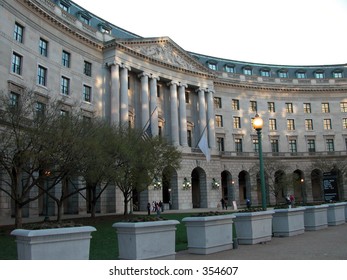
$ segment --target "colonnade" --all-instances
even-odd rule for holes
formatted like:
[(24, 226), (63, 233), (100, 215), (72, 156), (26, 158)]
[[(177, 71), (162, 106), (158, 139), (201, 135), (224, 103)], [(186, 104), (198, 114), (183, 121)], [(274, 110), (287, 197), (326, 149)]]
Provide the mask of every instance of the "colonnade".
[[(187, 126), (186, 95), (186, 90), (189, 86), (182, 82), (174, 81), (170, 81), (167, 85), (169, 89), (170, 107), (164, 110), (170, 110), (170, 122), (169, 126), (171, 138), (171, 143), (176, 146), (188, 147)], [(127, 123), (129, 119), (128, 75), (132, 68), (123, 64), (114, 63), (109, 65), (111, 73), (110, 94), (111, 92), (111, 123)], [(151, 131), (153, 136), (159, 135), (158, 106), (157, 101), (158, 89), (157, 84), (161, 77), (144, 72), (137, 76), (141, 82), (140, 91), (141, 102), (140, 107), (142, 111), (138, 114), (141, 118), (141, 123), (143, 129), (149, 124), (151, 126)], [(205, 88), (196, 89), (198, 96), (196, 107), (198, 111), (198, 129), (199, 135), (196, 136), (198, 140), (206, 128), (208, 133), (208, 142), (211, 149), (215, 148), (215, 123), (213, 95), (215, 91)]]

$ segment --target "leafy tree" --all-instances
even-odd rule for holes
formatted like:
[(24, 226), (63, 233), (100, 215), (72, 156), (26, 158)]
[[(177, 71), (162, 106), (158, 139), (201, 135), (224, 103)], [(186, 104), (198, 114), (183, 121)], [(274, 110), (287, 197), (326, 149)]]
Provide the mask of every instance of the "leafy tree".
[(155, 178), (160, 178), (165, 167), (171, 167), (174, 169), (180, 168), (181, 154), (177, 149), (177, 148), (171, 145), (164, 139), (160, 137), (157, 137), (142, 139), (142, 131), (124, 127), (118, 127), (122, 132), (118, 134), (121, 138), (120, 144), (117, 148), (117, 158), (114, 159), (117, 163), (117, 167), (114, 171), (113, 176), (113, 183), (119, 188), (123, 194), (124, 200), (124, 214), (128, 214), (128, 203), (131, 201), (134, 190), (138, 193), (147, 189), (152, 183)]

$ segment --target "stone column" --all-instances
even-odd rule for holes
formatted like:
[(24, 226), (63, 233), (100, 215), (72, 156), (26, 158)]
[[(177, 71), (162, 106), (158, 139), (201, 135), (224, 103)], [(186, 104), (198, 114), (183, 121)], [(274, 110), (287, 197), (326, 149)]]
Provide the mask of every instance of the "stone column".
[(178, 115), (178, 111), (177, 92), (177, 83), (175, 82), (171, 82), (169, 83), (170, 87), (170, 101), (171, 107), (170, 105), (171, 115), (171, 136), (172, 144), (176, 146), (180, 145), (179, 144), (179, 132)]
[(120, 105), (120, 121), (123, 123), (128, 123), (129, 119), (128, 104), (128, 71), (131, 69), (123, 64), (120, 73), (120, 92), (121, 96)]
[(149, 74), (143, 73), (138, 76), (141, 78), (141, 121), (142, 129), (146, 129), (149, 124), (150, 113), (149, 110), (149, 88), (148, 79), (148, 75)]
[(154, 77), (152, 74), (150, 81), (150, 107), (151, 123), (151, 127), (152, 135), (154, 136), (158, 136), (159, 132), (158, 127), (158, 117), (157, 98), (157, 82), (159, 79), (159, 77)]
[(181, 146), (185, 146), (186, 147), (188, 146), (187, 135), (187, 126), (186, 111), (186, 107), (185, 88), (188, 86), (186, 85), (180, 84), (179, 89), (179, 117), (180, 137), (180, 142)]
[(198, 95), (199, 113), (199, 133), (200, 133), (197, 140), (199, 141), (200, 138), (206, 126), (206, 113), (205, 94), (205, 90), (200, 88), (199, 90), (198, 88)]
[(119, 100), (119, 89), (120, 85), (119, 74), (119, 65), (117, 64), (112, 64), (111, 67), (111, 101), (110, 99), (111, 105), (111, 123), (119, 123), (119, 108), (120, 107)]
[(214, 149), (216, 147), (215, 142), (215, 119), (214, 106), (214, 102), (213, 97), (214, 91), (210, 90), (209, 90), (207, 94), (207, 110), (208, 130), (208, 139), (210, 148)]

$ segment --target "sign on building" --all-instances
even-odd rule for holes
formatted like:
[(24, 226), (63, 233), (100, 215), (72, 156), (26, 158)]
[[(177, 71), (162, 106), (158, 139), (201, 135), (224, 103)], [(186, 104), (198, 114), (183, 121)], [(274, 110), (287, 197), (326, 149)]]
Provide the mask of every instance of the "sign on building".
[(327, 201), (338, 201), (339, 199), (338, 194), (337, 175), (338, 174), (330, 172), (326, 172), (324, 173), (323, 174), (323, 180), (324, 200)]

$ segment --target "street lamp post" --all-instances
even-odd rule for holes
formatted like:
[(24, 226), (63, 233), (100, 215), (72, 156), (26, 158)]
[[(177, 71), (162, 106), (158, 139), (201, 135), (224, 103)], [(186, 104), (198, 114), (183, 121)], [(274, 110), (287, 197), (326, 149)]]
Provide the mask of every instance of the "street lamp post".
[(260, 179), (262, 198), (262, 206), (263, 210), (266, 210), (266, 194), (265, 185), (264, 166), (263, 160), (262, 145), (262, 138), (261, 133), (263, 126), (263, 121), (261, 117), (257, 114), (256, 114), (254, 119), (253, 122), (253, 128), (257, 131), (258, 141), (259, 162), (260, 164)]

